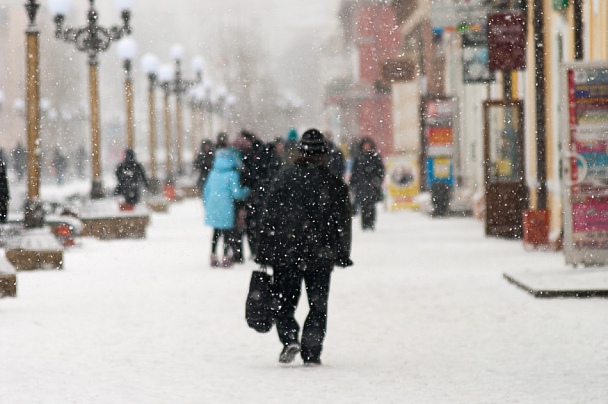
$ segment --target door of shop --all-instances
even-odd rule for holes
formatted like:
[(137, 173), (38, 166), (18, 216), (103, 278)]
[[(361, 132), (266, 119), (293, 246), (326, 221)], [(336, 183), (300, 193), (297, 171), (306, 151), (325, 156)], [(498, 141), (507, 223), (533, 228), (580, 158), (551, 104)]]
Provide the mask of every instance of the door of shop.
[(529, 193), (525, 183), (524, 128), (523, 102), (515, 100), (504, 100), (502, 101), (485, 101), (484, 108), (485, 129), (484, 134), (484, 167), (485, 173), (486, 235), (510, 238), (523, 238), (523, 213), (529, 206)]

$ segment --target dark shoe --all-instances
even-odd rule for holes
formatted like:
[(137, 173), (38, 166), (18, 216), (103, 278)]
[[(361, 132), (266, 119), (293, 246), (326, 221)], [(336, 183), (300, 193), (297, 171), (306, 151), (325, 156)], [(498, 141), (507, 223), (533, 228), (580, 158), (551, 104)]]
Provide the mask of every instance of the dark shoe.
[(296, 342), (293, 342), (286, 345), (283, 349), (280, 355), (279, 360), (280, 363), (287, 364), (293, 362), (300, 351), (300, 344)]
[(312, 367), (321, 366), (322, 364), (321, 360), (319, 359), (309, 359), (304, 361), (304, 366), (308, 367)]
[(212, 254), (211, 257), (210, 262), (210, 266), (216, 268), (220, 266), (220, 262), (218, 258), (215, 254)]

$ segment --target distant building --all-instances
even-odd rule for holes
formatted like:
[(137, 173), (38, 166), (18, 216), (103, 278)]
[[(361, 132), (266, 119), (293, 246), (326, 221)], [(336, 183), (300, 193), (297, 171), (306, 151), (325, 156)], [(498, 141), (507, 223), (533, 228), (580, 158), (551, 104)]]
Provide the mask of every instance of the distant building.
[(342, 39), (341, 57), (334, 54), (333, 63), (346, 65), (349, 73), (327, 78), (325, 97), (326, 109), (330, 115), (328, 121), (339, 130), (334, 129), (341, 141), (352, 140), (368, 135), (375, 140), (381, 153), (387, 155), (394, 153), (394, 145), (392, 115), (392, 101), (390, 83), (383, 81), (381, 72), (383, 63), (388, 60), (396, 58), (400, 47), (394, 8), (384, 2), (369, 0), (360, 1), (343, 0), (339, 12), (342, 25), (340, 34), (336, 37)]

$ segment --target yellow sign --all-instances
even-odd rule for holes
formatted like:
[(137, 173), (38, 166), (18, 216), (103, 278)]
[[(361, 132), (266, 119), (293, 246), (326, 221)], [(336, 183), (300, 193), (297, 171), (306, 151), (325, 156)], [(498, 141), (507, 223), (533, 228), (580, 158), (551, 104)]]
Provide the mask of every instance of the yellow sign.
[(389, 210), (417, 209), (419, 205), (414, 198), (419, 194), (420, 188), (418, 162), (416, 158), (400, 156), (390, 157), (387, 161), (387, 172), (386, 189), (387, 201)]

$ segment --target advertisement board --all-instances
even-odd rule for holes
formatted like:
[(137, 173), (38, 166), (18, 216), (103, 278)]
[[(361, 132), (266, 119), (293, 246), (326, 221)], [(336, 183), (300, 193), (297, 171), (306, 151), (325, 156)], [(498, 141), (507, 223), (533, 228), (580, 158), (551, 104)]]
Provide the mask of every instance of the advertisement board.
[(401, 156), (390, 156), (387, 161), (386, 192), (388, 206), (389, 210), (418, 209), (418, 204), (415, 199), (420, 191), (419, 169), (417, 159), (413, 157)]
[(562, 184), (564, 207), (564, 250), (568, 264), (603, 265), (608, 263), (608, 71), (608, 64), (588, 63), (566, 64), (563, 69), (563, 76), (565, 93), (562, 97), (567, 113), (564, 117), (562, 135)]
[(455, 135), (454, 135), (456, 108), (456, 103), (455, 99), (449, 98), (441, 98), (437, 99), (428, 99), (423, 102), (423, 138), (426, 180), (426, 185), (430, 188), (434, 183), (439, 182), (447, 183), (452, 187), (454, 178), (453, 171), (453, 162)]
[(462, 52), (463, 74), (463, 82), (466, 84), (476, 84), (493, 82), (495, 78), (494, 73), (489, 68), (489, 52), (488, 43), (487, 22), (480, 25), (478, 30), (469, 30), (467, 24), (464, 25), (465, 29), (462, 33)]
[(489, 13), (488, 19), (489, 70), (521, 70), (526, 68), (526, 48), (527, 42), (526, 19), (524, 11), (500, 11)]

